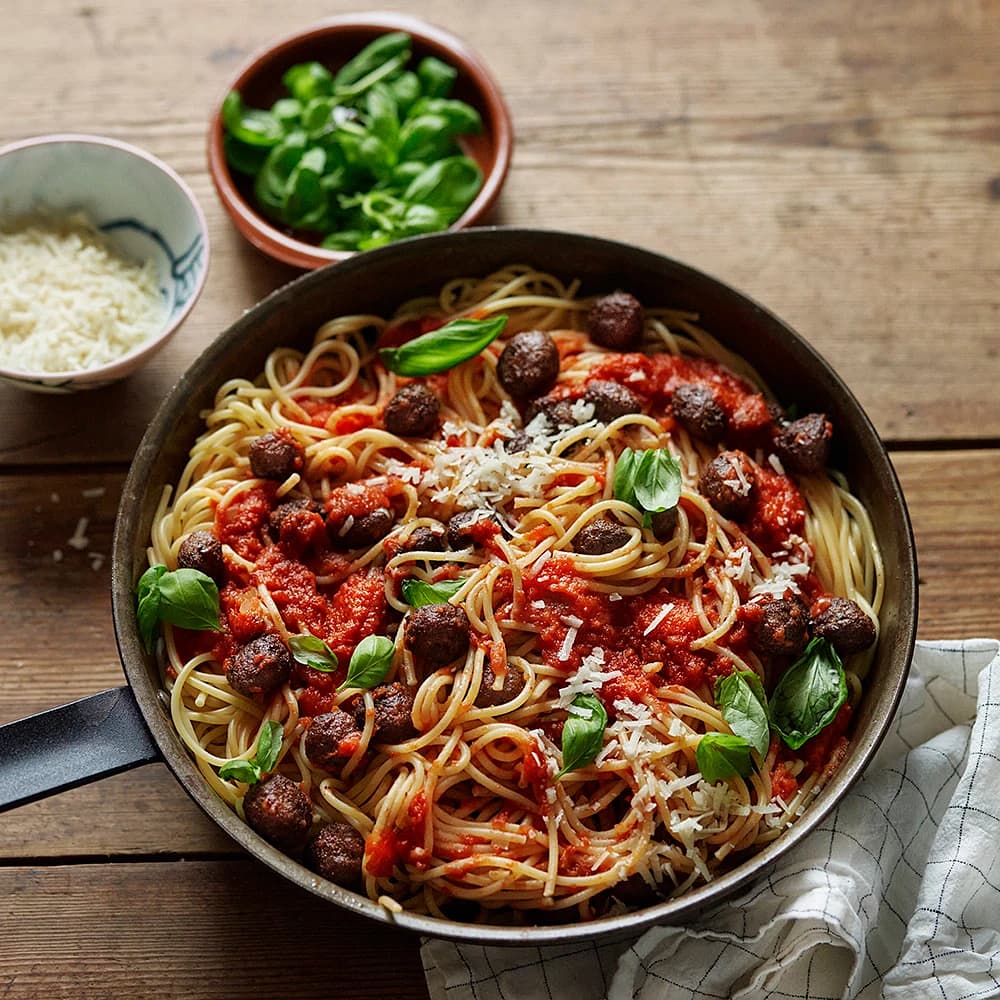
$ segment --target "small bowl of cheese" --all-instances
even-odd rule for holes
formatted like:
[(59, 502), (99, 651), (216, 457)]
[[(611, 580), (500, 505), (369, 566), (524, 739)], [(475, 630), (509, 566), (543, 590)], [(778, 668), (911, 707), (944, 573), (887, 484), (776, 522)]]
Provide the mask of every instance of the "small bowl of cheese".
[(142, 149), (106, 137), (67, 134), (26, 139), (0, 148), (0, 380), (34, 391), (67, 392), (104, 386), (131, 374), (165, 344), (190, 312), (205, 282), (210, 247), (204, 215), (189, 187), (174, 170)]

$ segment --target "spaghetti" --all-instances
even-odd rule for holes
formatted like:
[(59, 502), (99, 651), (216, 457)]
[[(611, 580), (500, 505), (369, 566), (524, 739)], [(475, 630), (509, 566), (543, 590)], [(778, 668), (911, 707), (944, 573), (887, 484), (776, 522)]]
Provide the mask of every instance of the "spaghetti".
[[(434, 914), (529, 920), (548, 910), (583, 919), (682, 893), (780, 835), (811, 802), (843, 753), (851, 710), (861, 694), (882, 596), (882, 564), (867, 514), (840, 475), (814, 468), (825, 430), (806, 442), (770, 399), (754, 372), (680, 311), (638, 308), (628, 295), (581, 298), (577, 285), (515, 265), (483, 278), (452, 281), (436, 297), (411, 300), (391, 318), (346, 315), (323, 324), (307, 352), (279, 347), (259, 378), (222, 384), (177, 484), (164, 490), (149, 548), (150, 565), (203, 567), (220, 587), (221, 632), (165, 626), (159, 651), (174, 724), (213, 789), (266, 837), (294, 852), (304, 847), (308, 864), (388, 905)], [(841, 648), (848, 699), (795, 749), (772, 727), (743, 765), (707, 777), (699, 745), (739, 746), (741, 727), (716, 699), (718, 681), (736, 673), (772, 695), (808, 640)], [(399, 346), (460, 316), (481, 320), (507, 315), (502, 337), (472, 358), (440, 373), (410, 379), (387, 370), (373, 344)], [(623, 464), (655, 450), (680, 469), (677, 504), (644, 506), (621, 486)], [(253, 761), (267, 723), (280, 724), (281, 747), (273, 768), (285, 785), (220, 778), (226, 761)], [(379, 684), (343, 686), (354, 652), (367, 636), (384, 636), (392, 645)], [(326, 663), (300, 656), (282, 670), (282, 656), (305, 636), (318, 640)], [(281, 825), (288, 795), (307, 798), (306, 818), (291, 833)], [(523, 331), (542, 331), (522, 343), (525, 365), (509, 347)], [(612, 326), (595, 333), (604, 306)]]

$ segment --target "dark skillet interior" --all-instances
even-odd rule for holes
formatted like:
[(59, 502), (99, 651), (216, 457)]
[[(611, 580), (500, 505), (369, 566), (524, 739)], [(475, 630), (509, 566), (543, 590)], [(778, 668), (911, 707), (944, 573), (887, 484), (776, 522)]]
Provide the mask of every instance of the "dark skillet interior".
[[(303, 276), (269, 296), (230, 327), (198, 358), (161, 406), (142, 441), (124, 489), (114, 543), (113, 604), (117, 639), (125, 671), (145, 718), (169, 766), (198, 804), (245, 849), (292, 881), (348, 909), (424, 933), (494, 944), (535, 945), (626, 934), (653, 924), (686, 922), (760, 873), (817, 826), (860, 774), (881, 741), (905, 683), (916, 627), (916, 563), (909, 520), (896, 476), (875, 430), (846, 386), (809, 345), (767, 310), (717, 280), (673, 260), (623, 244), (565, 233), (499, 228), (434, 235), (394, 244)], [(405, 914), (393, 916), (373, 902), (323, 880), (258, 837), (221, 802), (207, 786), (175, 732), (160, 696), (157, 669), (141, 648), (135, 625), (133, 586), (145, 567), (150, 525), (163, 486), (176, 480), (200, 428), (199, 412), (211, 405), (216, 388), (229, 377), (256, 377), (268, 353), (279, 344), (307, 344), (323, 321), (341, 314), (365, 312), (388, 315), (407, 298), (438, 290), (449, 278), (482, 275), (516, 261), (582, 281), (584, 294), (627, 289), (648, 306), (670, 306), (698, 312), (706, 329), (753, 364), (784, 404), (798, 403), (801, 411), (826, 411), (835, 426), (833, 466), (843, 471), (871, 514), (887, 570), (879, 646), (855, 726), (851, 753), (812, 807), (792, 829), (741, 866), (680, 898), (637, 912), (582, 924), (522, 927), (467, 924)]]

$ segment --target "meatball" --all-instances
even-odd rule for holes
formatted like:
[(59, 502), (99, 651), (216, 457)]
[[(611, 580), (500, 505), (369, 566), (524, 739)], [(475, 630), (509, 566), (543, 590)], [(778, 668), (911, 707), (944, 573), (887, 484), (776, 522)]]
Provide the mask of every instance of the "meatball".
[(631, 537), (628, 528), (616, 521), (606, 518), (599, 518), (589, 523), (578, 532), (573, 540), (573, 547), (575, 552), (587, 555), (601, 555), (609, 553), (625, 545)]
[(439, 552), (444, 550), (445, 531), (444, 527), (434, 528), (427, 526), (419, 526), (411, 531), (405, 540), (401, 544), (398, 551), (403, 552), (424, 551)]
[(221, 543), (208, 531), (195, 531), (186, 537), (179, 546), (177, 558), (179, 567), (198, 570), (213, 579), (220, 586), (225, 580), (225, 568)]
[[(371, 691), (374, 704), (374, 729), (372, 738), (374, 742), (394, 744), (401, 743), (415, 736), (417, 732), (412, 720), (414, 697), (413, 692), (399, 681), (374, 687)], [(363, 729), (365, 723), (366, 711), (364, 700), (359, 698), (354, 710), (354, 719), (359, 729)]]
[(450, 548), (459, 549), (473, 546), (478, 540), (474, 529), (481, 521), (488, 520), (498, 524), (498, 520), (494, 512), (480, 509), (459, 512), (449, 519), (447, 527), (447, 535)]
[(356, 749), (361, 734), (352, 715), (340, 709), (316, 716), (312, 721), (305, 735), (305, 752), (310, 761), (315, 765), (331, 771), (339, 770)]
[(370, 547), (390, 533), (395, 523), (395, 514), (387, 508), (378, 508), (373, 511), (336, 522), (332, 521), (327, 522), (328, 533), (332, 544), (341, 548), (356, 549)]
[(282, 481), (288, 478), (293, 473), (302, 471), (305, 461), (303, 448), (289, 431), (282, 427), (254, 439), (249, 446), (250, 465), (254, 475), (260, 478)]
[(513, 700), (524, 688), (524, 677), (521, 671), (508, 664), (499, 689), (495, 688), (497, 677), (487, 661), (484, 665), (480, 687), (474, 702), (475, 706), (481, 708), (493, 708)]
[(406, 621), (405, 632), (406, 644), (420, 665), (433, 670), (446, 665), (465, 655), (470, 642), (468, 617), (462, 608), (448, 603), (422, 606), (411, 612)]
[(637, 346), (642, 337), (643, 325), (643, 309), (638, 300), (628, 293), (621, 291), (620, 290), (596, 300), (588, 312), (586, 322), (588, 335), (594, 343), (614, 350), (627, 351)]
[(594, 406), (594, 416), (600, 422), (609, 423), (623, 415), (642, 412), (642, 402), (629, 390), (617, 382), (604, 380), (598, 380), (588, 384), (582, 398)]
[(719, 404), (714, 393), (709, 387), (696, 383), (686, 383), (677, 387), (672, 394), (671, 407), (674, 418), (694, 437), (711, 442), (716, 442), (722, 439), (725, 434), (727, 424), (725, 412)]
[(678, 510), (676, 506), (651, 515), (651, 529), (654, 536), (658, 541), (665, 542), (672, 538), (676, 529), (678, 521)]
[(797, 598), (786, 598), (768, 601), (760, 606), (761, 612), (758, 618), (750, 620), (749, 641), (752, 648), (759, 653), (794, 656), (802, 652), (807, 643), (809, 616), (806, 606)]
[(715, 509), (726, 518), (738, 520), (747, 515), (753, 506), (756, 490), (756, 473), (751, 459), (742, 451), (734, 450), (720, 453), (706, 465), (699, 480), (699, 489)]
[(299, 497), (281, 503), (272, 510), (269, 517), (269, 525), (273, 534), (280, 537), (282, 525), (289, 516), (301, 511), (317, 514), (322, 518), (325, 512), (323, 504), (319, 501), (303, 497)]
[(853, 601), (846, 598), (836, 597), (834, 598), (821, 598), (813, 604), (810, 615), (812, 635), (828, 639), (838, 653), (846, 655), (859, 652), (870, 647), (877, 637), (876, 625), (868, 615)]
[(428, 386), (421, 383), (411, 383), (398, 390), (386, 405), (383, 417), (386, 430), (395, 435), (406, 437), (427, 437), (437, 428), (440, 408), (439, 400)]
[(529, 331), (515, 335), (503, 349), (497, 364), (497, 376), (504, 389), (513, 397), (519, 399), (530, 399), (547, 392), (555, 384), (560, 368), (560, 360), (558, 350), (552, 337), (543, 331)]
[(258, 833), (274, 845), (288, 850), (298, 847), (305, 838), (312, 823), (313, 811), (309, 799), (297, 784), (283, 775), (276, 774), (251, 787), (244, 799), (244, 814), (249, 825)]
[(505, 451), (509, 454), (515, 454), (528, 451), (532, 446), (532, 439), (524, 430), (518, 430), (509, 437), (502, 440), (502, 445)]
[(833, 431), (832, 425), (825, 415), (813, 413), (791, 422), (780, 431), (776, 437), (774, 444), (777, 454), (787, 470), (802, 474), (813, 474), (821, 472), (827, 465), (829, 453), (829, 444)]
[(344, 822), (332, 822), (321, 829), (317, 835), (307, 846), (304, 853), (305, 862), (308, 867), (322, 877), (345, 887), (357, 887), (362, 881), (362, 868), (365, 850), (365, 840), (353, 827)]
[(543, 414), (548, 422), (554, 427), (574, 427), (578, 422), (574, 412), (575, 401), (567, 398), (556, 398), (546, 396), (532, 402), (525, 413), (525, 425), (530, 424), (539, 414)]
[(279, 637), (270, 632), (256, 638), (240, 648), (228, 662), (226, 673), (230, 686), (239, 693), (250, 698), (268, 695), (287, 681), (293, 667), (293, 657)]

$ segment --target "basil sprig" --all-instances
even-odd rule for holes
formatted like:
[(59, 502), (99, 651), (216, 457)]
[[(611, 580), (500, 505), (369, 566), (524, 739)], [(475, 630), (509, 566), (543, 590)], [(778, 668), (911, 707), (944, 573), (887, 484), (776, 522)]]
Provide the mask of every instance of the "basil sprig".
[(613, 481), (613, 492), (615, 498), (634, 507), (644, 515), (643, 523), (648, 527), (651, 522), (651, 515), (675, 508), (681, 495), (682, 481), (680, 466), (668, 449), (649, 449), (637, 452), (627, 447), (620, 454), (616, 463)]
[(226, 761), (219, 769), (219, 776), (225, 780), (233, 780), (251, 784), (259, 782), (263, 774), (272, 770), (277, 762), (283, 742), (283, 728), (280, 722), (269, 720), (263, 726), (258, 738), (257, 753), (253, 759), (234, 759)]
[(429, 583), (414, 577), (403, 579), (401, 586), (402, 594), (407, 603), (413, 607), (418, 608), (423, 606), (447, 603), (466, 583), (465, 578), (459, 578)]
[(383, 348), (379, 352), (386, 367), (397, 374), (416, 377), (430, 375), (450, 369), (480, 353), (500, 334), (507, 322), (507, 315), (502, 315), (484, 319), (459, 318), (438, 329), (422, 335), (396, 348)]
[(753, 769), (750, 744), (742, 737), (713, 731), (703, 735), (696, 748), (696, 760), (705, 782), (713, 783), (726, 778), (739, 776), (744, 777), (750, 774)]
[(313, 669), (323, 672), (333, 672), (338, 667), (338, 658), (323, 639), (307, 634), (290, 636), (289, 641), (289, 647), (293, 657), (296, 661)]
[(385, 636), (369, 635), (357, 645), (349, 663), (347, 677), (337, 690), (339, 691), (349, 688), (369, 689), (380, 683), (386, 676), (392, 663), (394, 648), (393, 642)]
[(840, 657), (828, 640), (818, 637), (811, 640), (802, 655), (780, 678), (772, 694), (770, 704), (770, 724), (790, 749), (797, 749), (831, 723), (848, 696), (846, 678)]
[(218, 587), (210, 577), (198, 570), (186, 567), (170, 572), (162, 565), (156, 565), (146, 570), (140, 578), (136, 586), (137, 608), (137, 622), (143, 645), (149, 653), (153, 650), (160, 621), (192, 630), (221, 630)]
[(573, 698), (572, 706), (577, 709), (586, 711), (587, 715), (570, 712), (564, 724), (561, 744), (564, 765), (555, 778), (559, 778), (570, 771), (584, 767), (592, 762), (600, 751), (607, 722), (606, 710), (600, 700), (592, 694), (582, 693)]
[(766, 697), (758, 675), (748, 671), (739, 671), (720, 678), (716, 681), (714, 693), (716, 704), (734, 734), (744, 739), (748, 745), (763, 757), (767, 753), (770, 740), (770, 732), (766, 706)]

